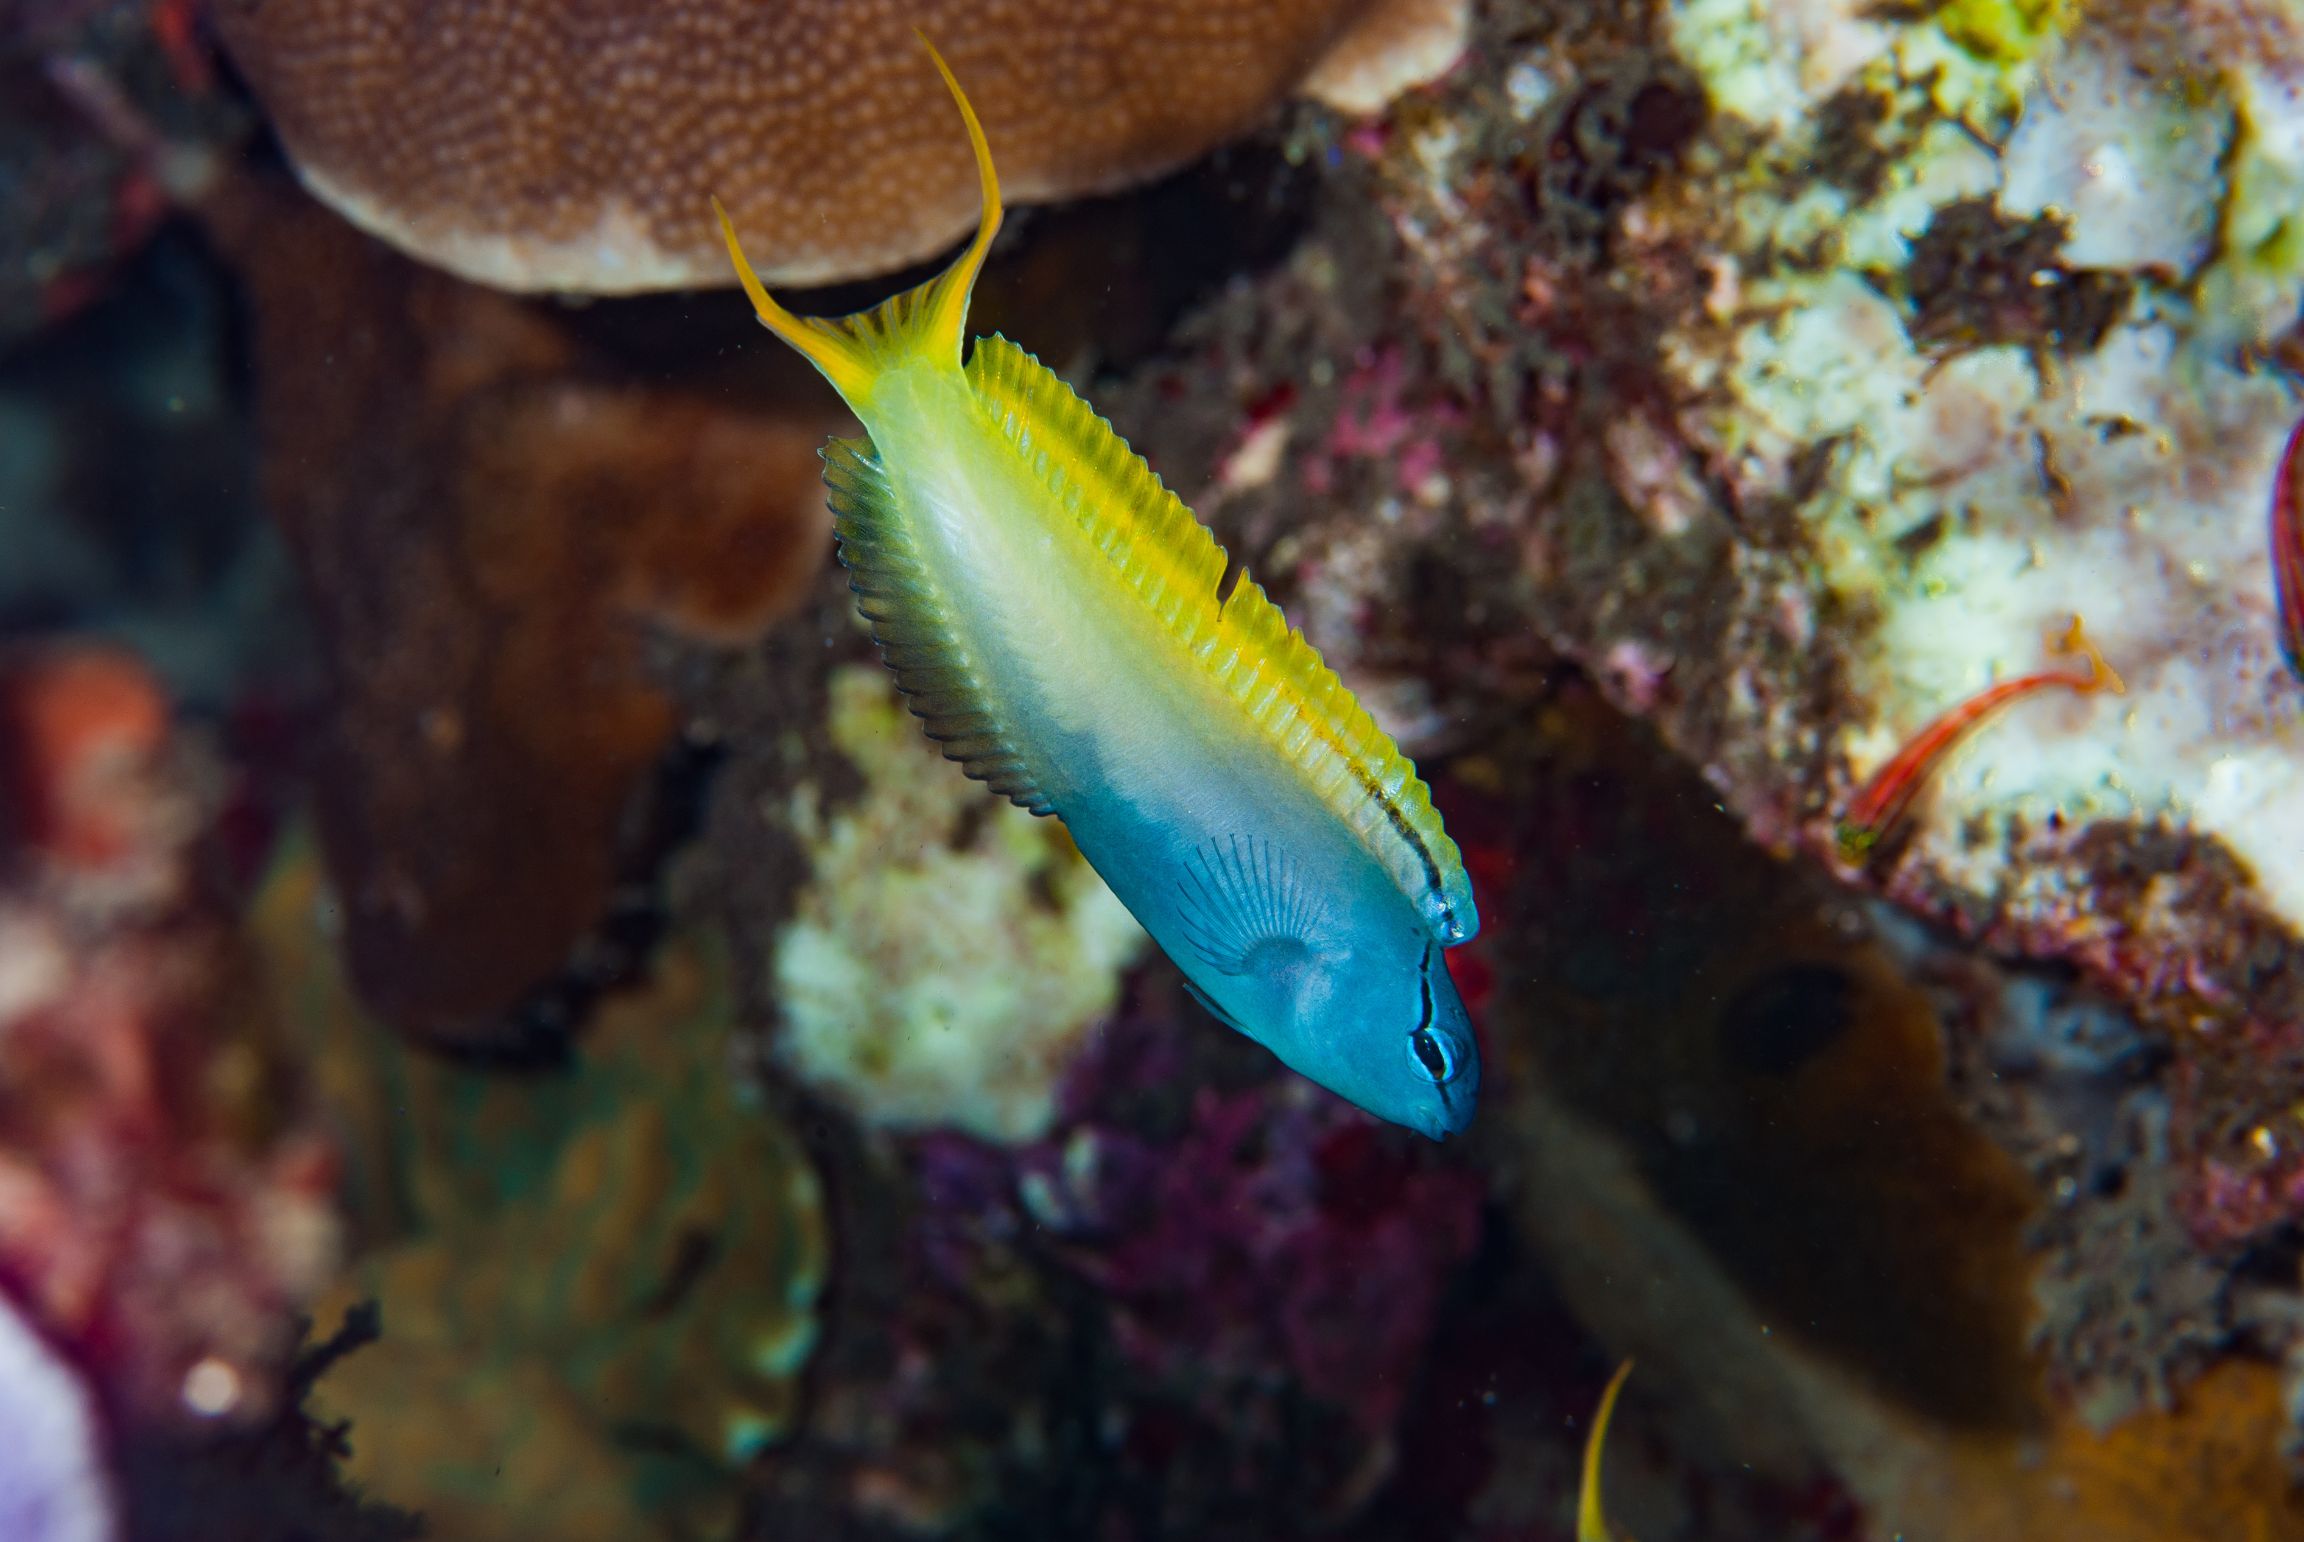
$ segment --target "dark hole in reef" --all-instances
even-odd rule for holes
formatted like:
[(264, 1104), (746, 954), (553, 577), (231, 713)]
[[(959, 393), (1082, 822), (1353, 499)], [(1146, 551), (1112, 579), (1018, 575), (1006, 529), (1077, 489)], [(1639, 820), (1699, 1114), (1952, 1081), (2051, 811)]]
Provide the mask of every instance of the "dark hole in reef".
[(70, 318), (23, 336), (0, 335), (0, 403), (9, 427), (0, 436), (0, 641), (75, 633), (121, 638), (161, 675), (171, 699), (201, 716), (220, 717), (258, 691), (294, 702), (312, 688), (311, 646), (283, 546), (259, 496), (255, 441), (232, 281), (195, 227), (173, 219), (112, 273), (106, 293)]
[[(1666, 1210), (1687, 1226), (1767, 1321), (1851, 1369), (1898, 1403), (1959, 1426), (2020, 1431), (2034, 1420), (2036, 1375), (2024, 1343), (2032, 1306), (2023, 1231), (2037, 1197), (2025, 1173), (1968, 1119), (1946, 1075), (1944, 1025), (1934, 1001), (1876, 941), (1846, 936), (1831, 920), (1842, 904), (1816, 872), (1760, 853), (1721, 810), (1698, 773), (1658, 750), (1650, 725), (1627, 723), (1587, 693), (1555, 692), (1544, 737), (1504, 770), (1511, 845), (1544, 855), (1483, 911), (1501, 969), (1523, 986), (1491, 1007), (1493, 1028), (1535, 1044), (1550, 1095), (1607, 1127), (1629, 1150)], [(1514, 1137), (1506, 1092), (1484, 1095), (1485, 1138), (1506, 1146)], [(1752, 1074), (1807, 1057), (1809, 1075)]]
[[(1001, 331), (1059, 371), (1085, 356), (1106, 371), (1124, 369), (1164, 347), (1177, 321), (1225, 283), (1270, 267), (1286, 256), (1308, 224), (1318, 177), (1310, 167), (1291, 165), (1275, 146), (1254, 142), (1226, 148), (1161, 181), (1115, 196), (1074, 200), (1053, 208), (1009, 207), (999, 242), (979, 282), (967, 330), (970, 338)], [(587, 301), (568, 320), (579, 338), (639, 376), (692, 382), (728, 368), (737, 354), (778, 358), (778, 393), (816, 400), (827, 388), (756, 327), (731, 277), (727, 292), (690, 292)], [(801, 316), (841, 316), (869, 309), (940, 274), (960, 245), (927, 260), (887, 274), (811, 289), (770, 286), (779, 301)]]
[(1674, 160), (1702, 126), (1705, 106), (1702, 96), (1680, 81), (1659, 78), (1646, 81), (1635, 91), (1626, 110), (1623, 137), (1629, 163), (1644, 169), (1658, 169)]
[(2232, 1279), (2259, 1283), (2281, 1290), (2291, 1290), (2304, 1267), (2304, 1228), (2290, 1225), (2278, 1229), (2247, 1247), (2232, 1268)]
[(1569, 104), (1552, 133), (1521, 165), (1536, 209), (1565, 251), (1591, 256), (1603, 249), (1612, 217), (1674, 163), (1703, 126), (1708, 106), (1700, 84), (1681, 65), (1654, 59), (1648, 68), (1595, 82)]
[(1817, 149), (1810, 169), (1817, 178), (1847, 191), (1856, 203), (1869, 202), (1881, 189), (1894, 156), (1882, 142), (1881, 131), (1887, 126), (1892, 106), (1889, 96), (1860, 84), (1850, 84), (1823, 102), (1818, 114)]
[(559, 1074), (573, 1066), (575, 1040), (601, 995), (639, 979), (668, 925), (662, 890), (663, 863), (700, 831), (714, 773), (724, 757), (719, 747), (680, 742), (667, 751), (650, 781), (636, 792), (616, 836), (616, 877), (600, 920), (575, 946), (563, 968), (496, 1021), (469, 1025), (465, 1031), (425, 1041), (427, 1047), (454, 1063), (509, 1074)]
[(1732, 997), (1721, 1012), (1718, 1025), (1720, 1051), (1727, 1064), (1740, 1072), (1781, 1077), (1796, 1071), (1845, 1035), (1855, 1021), (1856, 984), (1844, 970), (1828, 964), (1796, 963), (1773, 972)]

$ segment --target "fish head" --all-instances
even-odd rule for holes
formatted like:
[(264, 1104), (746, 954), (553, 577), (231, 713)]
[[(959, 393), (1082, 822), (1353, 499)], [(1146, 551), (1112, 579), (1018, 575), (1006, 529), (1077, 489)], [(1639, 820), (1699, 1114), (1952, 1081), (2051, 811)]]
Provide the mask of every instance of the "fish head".
[(1471, 1023), (1437, 943), (1421, 936), (1413, 948), (1358, 950), (1328, 971), (1322, 988), (1305, 992), (1299, 1003), (1301, 1017), (1284, 1040), (1283, 1058), (1299, 1071), (1369, 1112), (1439, 1141), (1466, 1128), (1473, 1114), (1480, 1080), (1479, 1051)]
[(1285, 848), (1260, 836), (1241, 836), (1195, 848), (1179, 890), (1172, 934), (1162, 940), (1196, 995), (1218, 1018), (1271, 1051), (1292, 1069), (1373, 1114), (1440, 1140), (1464, 1128), (1471, 1118), (1480, 1078), (1478, 1050), (1471, 1023), (1445, 963), (1442, 939), (1387, 881), (1358, 884), (1307, 880)]

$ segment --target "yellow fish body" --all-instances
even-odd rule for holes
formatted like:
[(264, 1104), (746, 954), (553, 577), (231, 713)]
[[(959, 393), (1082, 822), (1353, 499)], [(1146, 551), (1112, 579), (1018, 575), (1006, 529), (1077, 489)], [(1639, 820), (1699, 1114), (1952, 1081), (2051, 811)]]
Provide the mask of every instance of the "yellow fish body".
[(863, 423), (866, 441), (832, 441), (824, 454), (841, 555), (885, 659), (928, 731), (966, 771), (1035, 813), (1059, 815), (1083, 853), (1216, 1014), (1302, 1073), (1375, 1114), (1441, 1138), (1469, 1120), (1480, 1076), (1476, 1044), (1441, 951), (1474, 935), (1478, 920), (1461, 861), (1413, 767), (1244, 571), (1224, 590), (1224, 549), (1103, 420), (1032, 356), (999, 337), (981, 339), (962, 362), (967, 299), (1001, 219), (997, 178), (982, 128), (950, 70), (929, 48), (964, 118), (980, 171), (984, 215), (975, 241), (941, 276), (870, 311), (837, 320), (795, 318), (766, 294), (722, 212), (729, 252), (760, 321), (815, 363)]

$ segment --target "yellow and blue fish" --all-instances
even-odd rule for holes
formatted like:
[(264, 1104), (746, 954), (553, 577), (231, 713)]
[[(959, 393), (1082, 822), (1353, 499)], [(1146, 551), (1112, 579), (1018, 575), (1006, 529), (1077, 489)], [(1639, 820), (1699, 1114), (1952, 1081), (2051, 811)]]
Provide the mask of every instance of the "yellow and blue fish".
[(962, 114), (979, 169), (983, 215), (972, 245), (940, 276), (867, 312), (840, 319), (797, 318), (769, 297), (719, 210), (732, 261), (761, 323), (812, 361), (862, 422), (866, 440), (832, 440), (824, 454), (840, 554), (884, 658), (928, 732), (967, 773), (1037, 814), (1059, 815), (1081, 852), (1178, 967), (1208, 1009), (1296, 1070), (1374, 1114), (1440, 1139), (1467, 1124), (1480, 1080), (1476, 1040), (1441, 953), (1473, 936), (1478, 922), (1463, 864), (1413, 766), (1244, 570), (1225, 589), (1226, 552), (1109, 425), (1031, 355), (996, 335), (963, 352), (967, 303), (1002, 217), (998, 181), (983, 129), (949, 67), (928, 48)]

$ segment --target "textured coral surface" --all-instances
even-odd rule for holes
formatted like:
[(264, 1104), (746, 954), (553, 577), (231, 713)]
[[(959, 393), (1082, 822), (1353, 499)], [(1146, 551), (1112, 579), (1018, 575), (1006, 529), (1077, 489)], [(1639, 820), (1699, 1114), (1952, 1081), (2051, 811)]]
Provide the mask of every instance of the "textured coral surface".
[(530, 0), (463, 0), (449, 7), (398, 0), (334, 0), (290, 7), (224, 0), (218, 19), (312, 189), (363, 226), (461, 275), (509, 288), (624, 293), (731, 281), (707, 199), (717, 193), (746, 232), (762, 272), (774, 282), (823, 283), (881, 271), (928, 256), (972, 223), (977, 205), (964, 136), (911, 30), (922, 29), (948, 57), (988, 123), (1011, 197), (1032, 201), (1109, 190), (1159, 174), (1238, 134), (1299, 83), (1369, 106), (1448, 65), (1462, 40), (1462, 6), (1449, 0), (1140, 0), (1136, 3), (790, 3), (771, 6), (711, 0), (574, 9)]
[(1442, 375), (1459, 377), (1508, 438), (1534, 504), (1521, 545), (1538, 625), (1697, 761), (1761, 839), (1835, 857), (1854, 790), (1927, 722), (1995, 680), (2041, 667), (2043, 638), (2080, 613), (2126, 680), (2125, 695), (2044, 696), (2007, 709), (1933, 772), (1909, 819), (1852, 874), (1996, 947), (2076, 961), (2178, 1036), (2198, 1095), (2180, 1113), (2198, 1170), (2187, 1201), (2204, 1237), (2246, 1237), (2289, 1214), (2304, 974), (2298, 971), (2297, 692), (2277, 649), (2266, 524), (2271, 466), (2296, 409), (2279, 374), (2257, 366), (2293, 313), (2300, 272), (2269, 211), (2292, 181), (2298, 37), (2284, 12), (2204, 7), (2188, 29), (2086, 11), (2003, 36), (1959, 7), (1908, 18), (1694, 3), (1578, 28), (1538, 12), (1493, 57), (1497, 68), (1396, 134), (1375, 165)]
[[(2072, 962), (2140, 1011), (2176, 1048), (2174, 1140), (2189, 1223), (2211, 1245), (2261, 1237), (2297, 1210), (2304, 991), (2294, 911), (2297, 684), (2280, 662), (2267, 535), (2271, 467), (2294, 414), (2275, 356), (2300, 280), (2264, 199), (2289, 176), (2293, 37), (2278, 13), (2208, 11), (2180, 49), (2110, 13), (2009, 43), (1958, 10), (1908, 20), (1740, 9), (1527, 8), (1492, 15), (1473, 66), (1375, 131), (1298, 144), (1331, 164), (1340, 193), (1316, 243), (1201, 322), (1204, 345), (1119, 398), (1173, 477), (1196, 488), (1260, 573), (1293, 572), (1292, 609), (1421, 749), (1489, 733), (1536, 637), (1565, 652), (1706, 775), (1759, 840), (1812, 855), (1991, 948)], [(2044, 692), (2002, 708), (1922, 780), (1907, 819), (1850, 862), (1843, 816), (1903, 743), (1995, 681), (2039, 670), (2076, 613), (2125, 677), (2125, 694)]]

